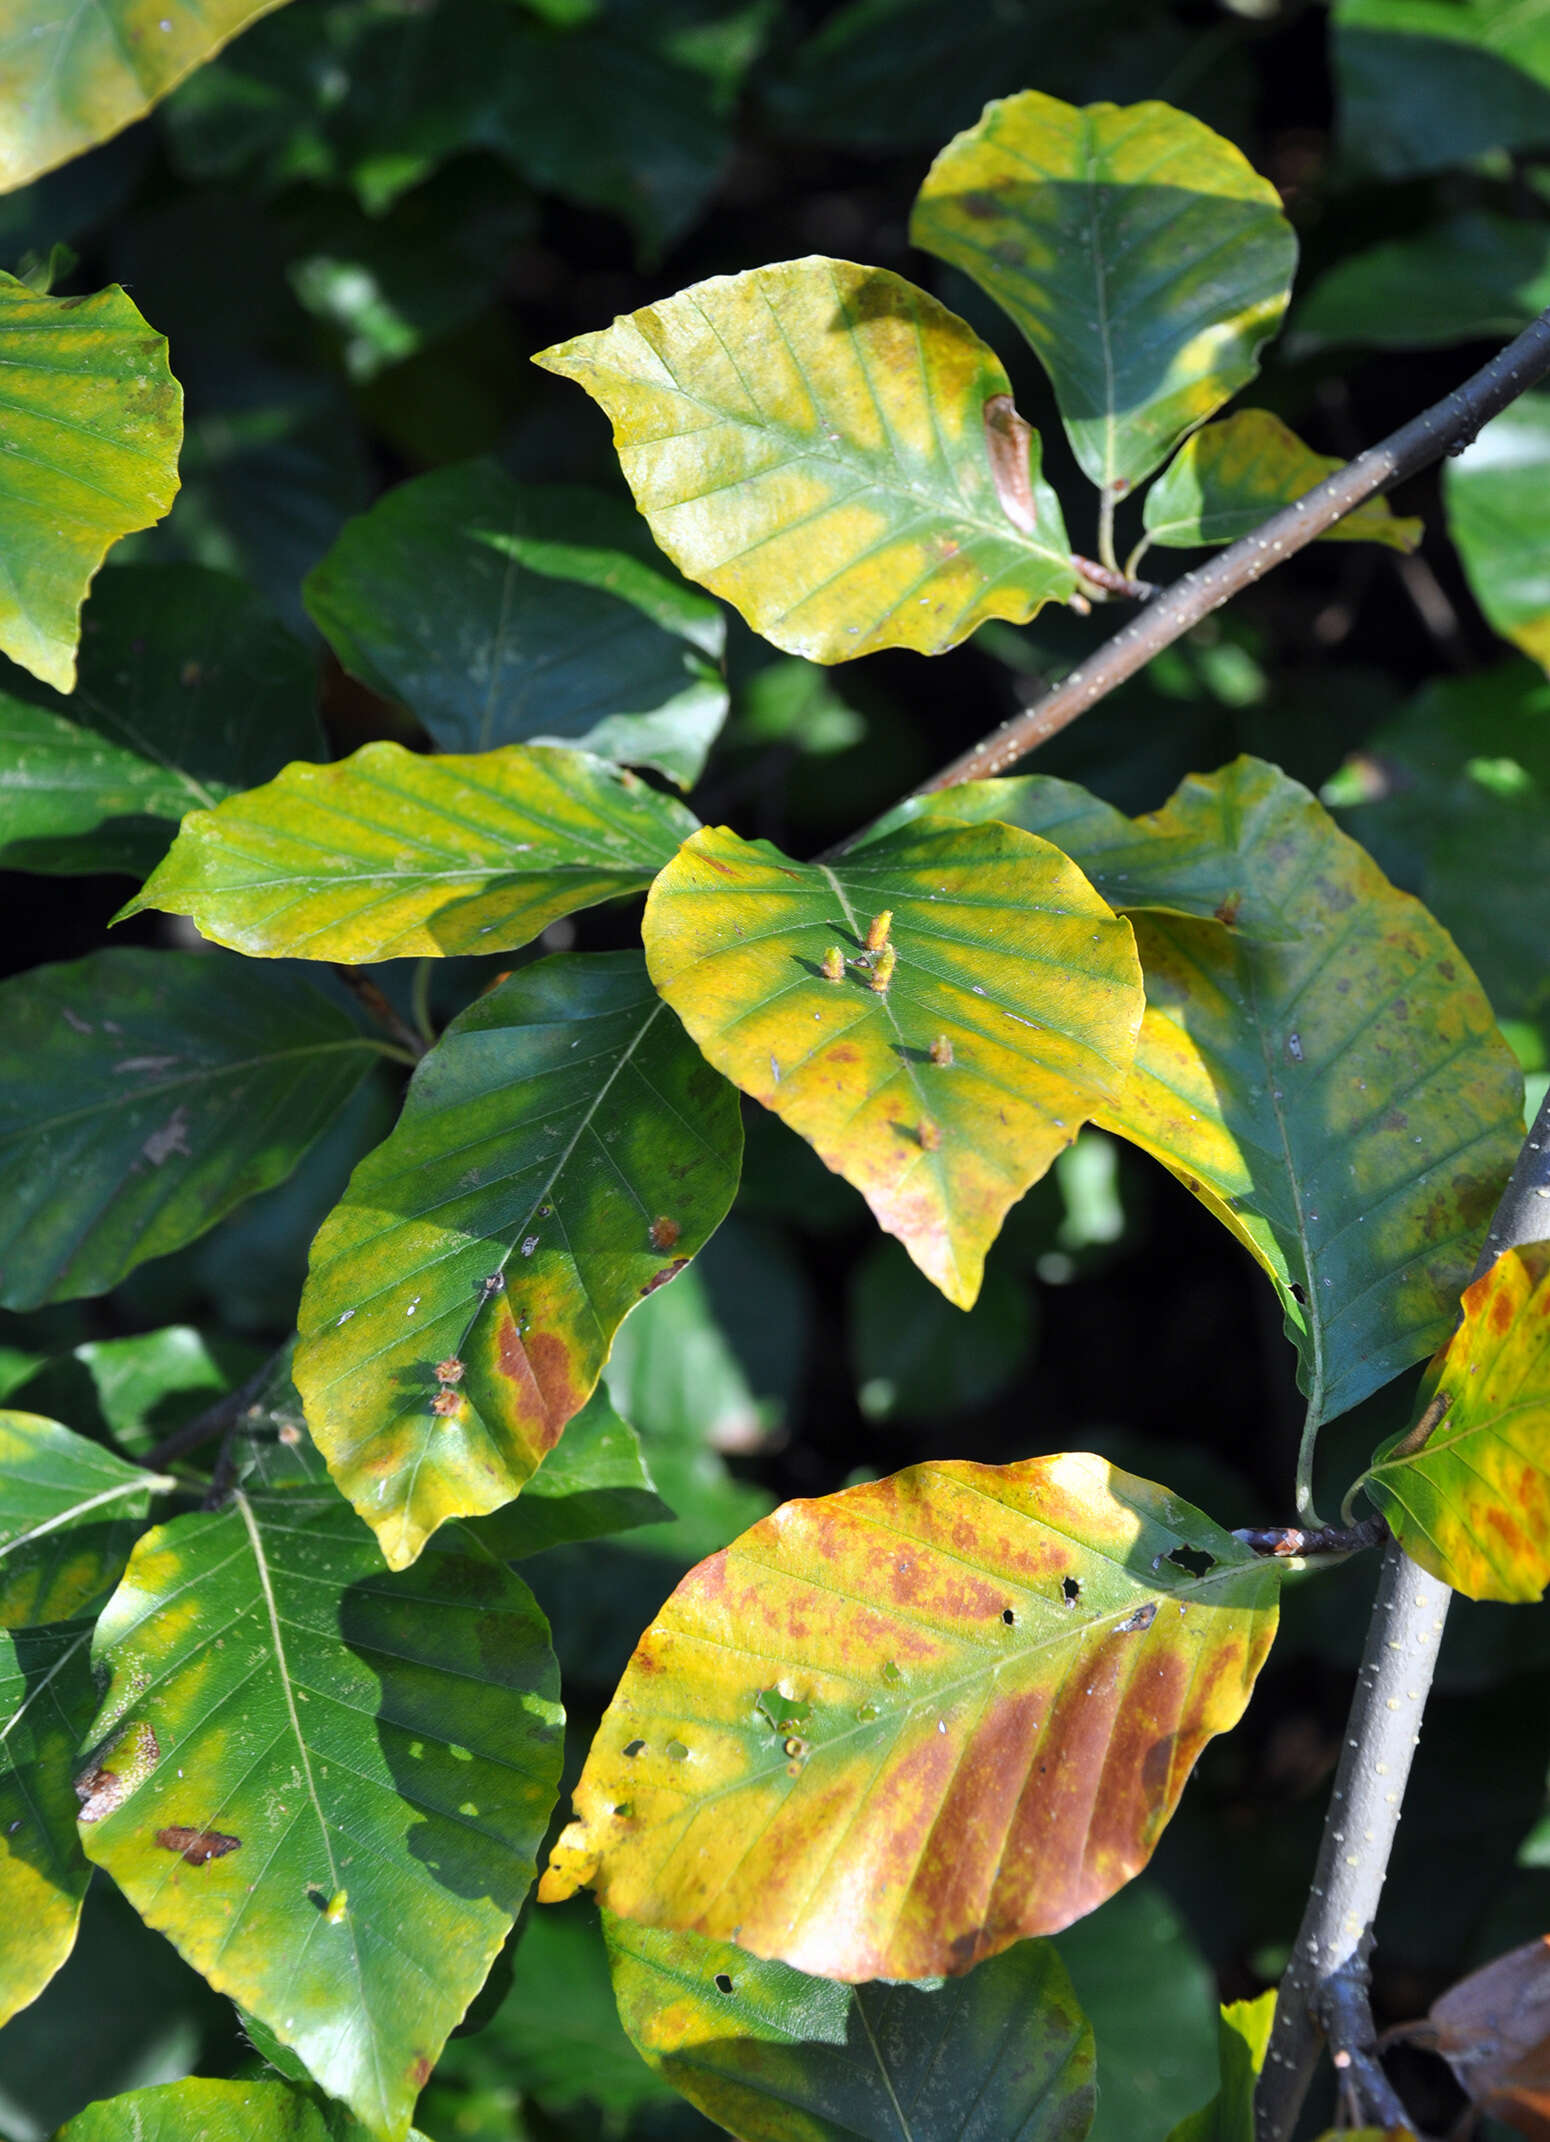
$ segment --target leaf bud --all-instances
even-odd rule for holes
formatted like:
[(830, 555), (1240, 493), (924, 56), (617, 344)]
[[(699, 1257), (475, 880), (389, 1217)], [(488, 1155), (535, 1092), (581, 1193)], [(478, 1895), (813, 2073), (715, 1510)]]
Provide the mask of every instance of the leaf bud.
[(877, 952), (887, 945), (892, 918), (892, 911), (885, 909), (876, 914), (870, 924), (865, 937), (865, 946), (868, 951)]
[(832, 944), (824, 953), (821, 965), (822, 974), (826, 980), (837, 983), (843, 980), (845, 969), (844, 957), (841, 948)]
[(869, 986), (874, 992), (885, 993), (897, 963), (897, 952), (892, 944), (884, 944), (878, 952), (869, 979)]

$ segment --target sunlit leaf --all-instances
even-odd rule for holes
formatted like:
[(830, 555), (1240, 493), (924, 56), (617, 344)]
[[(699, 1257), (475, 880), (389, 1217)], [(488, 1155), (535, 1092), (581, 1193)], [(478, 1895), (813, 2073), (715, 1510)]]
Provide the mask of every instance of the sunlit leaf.
[(204, 936), (246, 954), (363, 963), (384, 959), (514, 950), (573, 910), (644, 888), (699, 824), (688, 810), (628, 774), (575, 751), (516, 746), (466, 757), (418, 755), (381, 740), (332, 765), (291, 765), (272, 783), (186, 817), (173, 849), (123, 914), (155, 909), (191, 916)]
[(1213, 2101), (1175, 2126), (1167, 2142), (1255, 2142), (1254, 2094), (1265, 2060), (1275, 2016), (1276, 1994), (1273, 1988), (1254, 1998), (1222, 2006), (1219, 2026), (1220, 2090)]
[(1287, 342), (1298, 355), (1328, 347), (1357, 346), (1405, 349), (1516, 335), (1550, 303), (1550, 236), (1538, 222), (1472, 212), (1426, 224), (1412, 236), (1387, 241), (1341, 259), (1316, 281), (1295, 311)]
[(1075, 783), (1038, 774), (966, 783), (906, 800), (883, 817), (868, 839), (922, 819), (932, 824), (1001, 821), (1042, 837), (1071, 858), (1116, 912), (1155, 911), (1217, 920), (1247, 938), (1284, 942), (1297, 932), (1244, 867), (1241, 830), (1227, 796), (1203, 784), (1181, 791), (1165, 810), (1131, 818)]
[(1127, 491), (1164, 461), (1176, 443), (1256, 374), (1259, 346), (1276, 331), (1288, 299), (1298, 248), (1273, 186), (1253, 171), (1239, 149), (1196, 119), (1164, 103), (1078, 108), (1032, 90), (991, 103), (976, 126), (957, 136), (934, 160), (910, 220), (912, 241), (967, 273), (1004, 306), (1049, 371), (1073, 450), (1093, 483)]
[(378, 1552), (303, 1441), (281, 1444), (225, 1509), (176, 1519), (145, 1535), (99, 1625), (92, 1657), (112, 1674), (88, 1765), (76, 1782), (85, 1850), (212, 1984), (250, 2009), (377, 2133), (397, 2138), (449, 2032), (482, 1982), (524, 1898), (558, 1781), (561, 1748), (558, 1678), (544, 1623), (524, 1585), (464, 1532), (451, 1533), (412, 1576), (384, 1574)]
[(314, 706), (314, 661), (241, 582), (198, 566), (111, 567), (97, 579), (83, 613), (79, 683), (67, 700), (12, 675), (0, 682), (0, 866), (55, 874), (123, 870), (142, 875), (161, 858), (183, 813), (270, 777), (290, 759), (322, 756), (323, 741)]
[(305, 584), (308, 610), (349, 671), (417, 715), (441, 749), (471, 751), (520, 742), (569, 744), (605, 757), (658, 766), (682, 786), (694, 781), (726, 712), (726, 689), (712, 664), (720, 658), (725, 623), (718, 610), (652, 559), (636, 518), (618, 500), (572, 487), (517, 485), (491, 462), (473, 462), (434, 472), (391, 489), (369, 512), (350, 522)]
[(1397, 892), (1303, 787), (1261, 761), (1243, 758), (1209, 778), (1191, 777), (1153, 822), (1162, 828), (1203, 808), (1239, 833), (1244, 876), (1299, 932), (1291, 944), (1246, 944), (1215, 923), (1145, 916), (1135, 922), (1148, 1000), (1133, 1072), (1121, 1101), (1100, 1111), (1100, 1124), (1152, 1152), (1234, 1233), (1275, 1282), (1315, 1422), (1343, 1412), (1435, 1346), (1446, 1332), (1520, 1138), (1520, 1076), (1483, 995), (1449, 935), (1412, 899)]
[(27, 1412), (0, 1410), (0, 1629), (64, 1621), (98, 1606), (115, 1584), (149, 1508), (152, 1489), (163, 1491), (173, 1483), (147, 1472), (55, 1422)]
[(839, 1984), (753, 1957), (742, 1947), (608, 1917), (606, 1927), (614, 1986), (624, 2026), (646, 2060), (707, 2116), (748, 2142), (895, 2142), (900, 2135), (928, 2135), (935, 2142), (1081, 2142), (1091, 2123), (1094, 2100), (1092, 2036), (1058, 1955), (1048, 1942), (1022, 1942), (971, 1973), (933, 1986)]
[[(74, 687), (81, 601), (107, 550), (122, 536), (158, 521), (173, 503), (182, 430), (182, 394), (168, 367), (167, 346), (117, 284), (88, 297), (52, 298), (0, 272), (0, 361), (6, 377), (6, 511), (0, 531), (0, 652), (63, 693)], [(35, 54), (50, 41), (36, 33), (15, 35), (14, 19), (0, 30), (0, 109), (25, 110), (26, 97), (7, 94), (7, 45)], [(46, 17), (53, 0), (22, 0)]]
[(868, 844), (834, 866), (793, 864), (770, 845), (709, 828), (688, 841), (649, 893), (644, 936), (652, 978), (713, 1064), (793, 1128), (866, 1197), (881, 1227), (900, 1238), (922, 1271), (960, 1308), (977, 1296), (985, 1253), (1008, 1209), (1125, 1081), (1142, 1001), (1130, 934), (1065, 857), (1036, 837), (993, 823), (940, 829), (910, 828)]
[(503, 1560), (517, 1561), (559, 1544), (597, 1538), (672, 1519), (673, 1512), (657, 1491), (634, 1428), (615, 1411), (605, 1387), (600, 1384), (584, 1407), (570, 1420), (561, 1439), (524, 1486), (518, 1499), (489, 1515), (472, 1521), (475, 1534)]
[(391, 1566), (404, 1567), (447, 1517), (491, 1511), (515, 1496), (592, 1392), (620, 1319), (694, 1254), (725, 1214), (735, 1191), (742, 1141), (736, 1101), (652, 991), (638, 953), (557, 957), (519, 971), (461, 1013), (414, 1075), (398, 1128), (362, 1164), (314, 1242), (295, 1371), (313, 1432), (338, 1482), (373, 1529)]
[[(1295, 502), (1344, 465), (1339, 458), (1319, 455), (1305, 445), (1280, 419), (1268, 411), (1245, 408), (1189, 437), (1144, 499), (1143, 522), (1152, 543), (1186, 548), (1231, 543), (1250, 533), (1280, 507)], [(1372, 541), (1403, 552), (1413, 551), (1421, 540), (1422, 521), (1396, 518), (1386, 500), (1376, 497), (1356, 509), (1324, 532), (1323, 540)]]
[(1550, 142), (1550, 39), (1542, 13), (1515, 0), (1337, 0), (1333, 10), (1332, 58), (1337, 92), (1340, 153), (1353, 167), (1394, 179), (1468, 163), (1488, 150), (1534, 148)]
[(6, 139), (0, 143), (0, 191), (9, 191), (120, 131), (245, 26), (281, 0), (99, 0), (91, 8), (60, 12), (51, 0), (11, 0), (0, 37), (0, 104), (9, 114)]
[(828, 664), (892, 645), (933, 653), (956, 644), (988, 616), (1022, 621), (1077, 586), (1058, 503), (1039, 473), (1040, 441), (1012, 411), (1009, 382), (999, 361), (969, 328), (925, 293), (889, 272), (816, 256), (710, 280), (541, 354), (534, 361), (579, 382), (608, 413), (625, 475), (658, 543), (685, 572), (734, 604), (756, 629), (782, 649)]
[(1381, 1447), (1362, 1485), (1414, 1561), (1469, 1598), (1536, 1602), (1550, 1577), (1550, 1242), (1509, 1249), (1465, 1292), (1463, 1321), (1423, 1383), (1416, 1421)]
[(1176, 1497), (1089, 1456), (1069, 1455), (995, 1467), (959, 1462), (926, 1465), (816, 1501), (788, 1503), (686, 1578), (643, 1636), (596, 1737), (575, 1796), (577, 1816), (555, 1847), (539, 1895), (550, 1901), (590, 1884), (604, 1906), (643, 1923), (701, 1933), (827, 1977), (851, 1981), (961, 1973), (1027, 1935), (1055, 1931), (1099, 1903), (1145, 1864), (1204, 1742), (1237, 1721), (1275, 1630), (1279, 1575)]
[(380, 1050), (341, 1010), (293, 978), (209, 955), (119, 948), (19, 975), (0, 988), (0, 1301), (16, 1309), (109, 1289), (134, 1265), (193, 1240), (239, 1201), (285, 1177), (376, 1061)]
[[(89, 2106), (59, 2130), (56, 2142), (151, 2142), (367, 2142), (370, 2131), (339, 2108), (321, 2104), (315, 2096), (275, 2078), (233, 2081), (193, 2077), (140, 2089)], [(408, 2142), (427, 2142), (417, 2129), (408, 2130)]]
[(1550, 671), (1550, 541), (1542, 509), (1550, 463), (1550, 393), (1524, 394), (1482, 430), (1464, 453), (1446, 464), (1442, 483), (1448, 526), (1476, 599), (1489, 624)]
[(97, 1690), (89, 1667), (93, 1621), (88, 1620), (0, 1633), (0, 1920), (6, 1931), (0, 1946), (0, 2026), (35, 1999), (67, 1959), (73, 1947), (90, 1873), (76, 1834), (77, 1799), (70, 1786), (76, 1750), (97, 1706)]

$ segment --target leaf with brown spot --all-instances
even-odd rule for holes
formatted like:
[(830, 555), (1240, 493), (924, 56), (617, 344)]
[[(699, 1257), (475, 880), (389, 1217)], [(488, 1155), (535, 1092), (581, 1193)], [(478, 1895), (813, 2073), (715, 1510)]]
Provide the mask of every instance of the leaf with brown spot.
[[(551, 958), (515, 972), (456, 1018), (415, 1073), (398, 1127), (361, 1165), (314, 1241), (294, 1371), (311, 1427), (337, 1482), (375, 1531), (391, 1567), (405, 1567), (447, 1517), (492, 1511), (515, 1496), (592, 1393), (621, 1319), (701, 1247), (730, 1207), (741, 1163), (741, 1128), (735, 1093), (696, 1051), (651, 987), (638, 952)], [(455, 1384), (437, 1373), (449, 1359), (463, 1364)]]
[[(1433, 1365), (1418, 1396), (1416, 1424), (1382, 1446), (1362, 1485), (1412, 1559), (1468, 1598), (1537, 1602), (1550, 1578), (1550, 1241), (1507, 1250), (1463, 1295), (1463, 1321)], [(1421, 1440), (1429, 1415), (1435, 1423)]]
[[(869, 843), (833, 866), (795, 864), (767, 843), (708, 828), (687, 841), (649, 893), (643, 934), (652, 979), (712, 1063), (804, 1137), (826, 1164), (862, 1192), (877, 1219), (951, 1301), (966, 1309), (978, 1294), (986, 1251), (1007, 1212), (1095, 1112), (1121, 1094), (1143, 1004), (1131, 935), (1066, 856), (1022, 830), (991, 824), (906, 829)], [(842, 981), (830, 980), (825, 957), (837, 940), (845, 950)], [(868, 933), (886, 911), (886, 941), (869, 948)]]
[[(1205, 1741), (1237, 1722), (1276, 1629), (1280, 1573), (1163, 1488), (1081, 1454), (996, 1466), (932, 1463), (816, 1501), (790, 1502), (689, 1574), (644, 1635), (598, 1732), (539, 1894), (552, 1902), (590, 1884), (607, 1907), (644, 1924), (703, 1934), (831, 1979), (953, 1977), (1029, 1935), (1055, 1931), (1094, 1907), (1145, 1865)], [(789, 1757), (762, 1697), (773, 1687), (803, 1714), (800, 1754)], [(1212, 1558), (1198, 1577), (1169, 1559), (1186, 1545)], [(1137, 1607), (1158, 1607), (1150, 1626), (1134, 1625)], [(1062, 1584), (1074, 1575), (1081, 1597), (1067, 1605)]]

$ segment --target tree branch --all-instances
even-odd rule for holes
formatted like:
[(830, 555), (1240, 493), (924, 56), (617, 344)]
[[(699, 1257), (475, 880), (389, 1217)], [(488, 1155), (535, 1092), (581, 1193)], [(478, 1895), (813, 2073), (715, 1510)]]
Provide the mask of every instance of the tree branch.
[[(1278, 1995), (1275, 2024), (1256, 2101), (1256, 2142), (1288, 2142), (1318, 2061), (1321, 2034), (1327, 2034), (1364, 2119), (1382, 2128), (1415, 2123), (1392, 2118), (1398, 2103), (1376, 2060), (1367, 1993), (1372, 1932), (1451, 1592), (1389, 1541), (1385, 1555), (1307, 1908)], [(1477, 1278), (1508, 1248), (1550, 1237), (1550, 1099), (1546, 1096), (1492, 1220), (1474, 1270)]]
[(342, 963), (334, 963), (333, 971), (346, 988), (353, 994), (372, 1018), (394, 1041), (412, 1064), (424, 1057), (431, 1044), (400, 1016), (377, 984), (358, 968)]
[(1549, 309), (1487, 365), (1443, 399), (1208, 562), (1171, 585), (1078, 668), (1031, 706), (938, 772), (913, 793), (927, 794), (972, 780), (1000, 775), (1108, 694), (1206, 616), (1322, 534), (1363, 502), (1448, 454), (1460, 452), (1490, 420), (1550, 370), (1550, 313)]

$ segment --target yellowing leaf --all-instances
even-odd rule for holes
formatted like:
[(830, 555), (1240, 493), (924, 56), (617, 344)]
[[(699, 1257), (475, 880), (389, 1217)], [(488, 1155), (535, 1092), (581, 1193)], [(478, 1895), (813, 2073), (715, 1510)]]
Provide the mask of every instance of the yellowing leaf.
[(910, 221), (913, 242), (966, 272), (1005, 308), (1033, 346), (1051, 378), (1071, 445), (1092, 482), (1121, 493), (1152, 472), (1184, 436), (1257, 372), (1257, 350), (1278, 326), (1288, 299), (1298, 248), (1275, 191), (1232, 144), (1192, 117), (1163, 103), (1078, 108), (1032, 90), (989, 104), (977, 125), (959, 135), (935, 158)]
[(1245, 882), (1297, 932), (1291, 943), (1245, 943), (1217, 923), (1154, 915), (1135, 918), (1148, 999), (1132, 1076), (1120, 1101), (1099, 1112), (1099, 1123), (1157, 1156), (1240, 1240), (1276, 1283), (1315, 1423), (1350, 1408), (1443, 1338), (1521, 1136), (1521, 1079), (1478, 984), (1449, 936), (1417, 902), (1396, 890), (1303, 787), (1262, 762), (1244, 757), (1210, 778), (1191, 777), (1151, 823), (1161, 832), (1206, 817), (1237, 842)]
[[(1152, 542), (1169, 548), (1231, 543), (1248, 534), (1282, 506), (1295, 502), (1344, 465), (1338, 458), (1315, 454), (1276, 416), (1264, 410), (1248, 409), (1236, 412), (1187, 439), (1172, 463), (1146, 494), (1142, 520)], [(1422, 539), (1423, 523), (1417, 518), (1396, 518), (1386, 500), (1375, 497), (1333, 525), (1321, 539), (1328, 541), (1373, 541), (1402, 552), (1412, 552)]]
[[(168, 367), (167, 346), (116, 284), (87, 298), (45, 296), (0, 272), (0, 366), (5, 372), (5, 514), (0, 526), (0, 651), (62, 693), (74, 688), (80, 609), (90, 580), (117, 539), (160, 520), (178, 489), (177, 463), (182, 434), (182, 394)], [(0, 29), (0, 111), (26, 110), (26, 99), (6, 95), (7, 26)], [(49, 41), (35, 34), (18, 42), (36, 51)]]
[(75, 1834), (78, 1803), (70, 1785), (76, 1751), (98, 1704), (89, 1661), (93, 1622), (89, 1619), (0, 1632), (0, 1923), (6, 1930), (0, 1945), (0, 2027), (35, 1999), (71, 1954), (91, 1871)]
[(578, 381), (608, 412), (626, 479), (659, 544), (682, 570), (728, 600), (777, 647), (829, 664), (892, 645), (933, 653), (957, 644), (988, 617), (1022, 621), (1077, 587), (1058, 502), (1039, 474), (1039, 438), (1011, 411), (1010, 386), (1000, 362), (960, 319), (895, 274), (814, 256), (705, 282), (539, 355), (535, 362)]
[(842, 1985), (752, 1957), (745, 1948), (609, 1917), (605, 1923), (615, 1993), (624, 2026), (644, 2059), (712, 2120), (746, 2142), (897, 2142), (902, 2133), (962, 2142), (1079, 2142), (1091, 2123), (1095, 2093), (1093, 2037), (1056, 1950), (1049, 1942), (1022, 1943), (964, 1977), (933, 1985)]
[(1464, 1318), (1425, 1381), (1417, 1421), (1383, 1447), (1362, 1485), (1410, 1556), (1429, 1572), (1470, 1598), (1522, 1602), (1537, 1601), (1550, 1579), (1550, 1242), (1508, 1250), (1463, 1294)]
[(399, 1125), (361, 1164), (313, 1244), (294, 1371), (310, 1426), (337, 1482), (372, 1528), (391, 1567), (405, 1567), (447, 1517), (488, 1512), (513, 1499), (593, 1391), (618, 1325), (635, 1304), (682, 1268), (724, 1217), (736, 1189), (742, 1142), (735, 1094), (699, 1055), (651, 989), (638, 953), (553, 958), (519, 970), (456, 1018), (414, 1074)]
[(185, 817), (173, 849), (123, 914), (149, 908), (192, 916), (204, 936), (249, 955), (294, 956), (358, 964), (387, 958), (514, 950), (572, 910), (645, 887), (698, 823), (684, 807), (598, 760), (567, 750), (515, 747), (468, 756), (422, 756), (389, 742), (374, 742), (334, 765), (292, 764), (272, 782)]
[(1214, 2100), (1172, 2128), (1167, 2142), (1255, 2142), (1254, 2096), (1268, 2050), (1276, 2009), (1276, 1991), (1271, 1988), (1255, 1998), (1224, 2005), (1220, 2011), (1219, 2036), (1220, 2088)]
[(115, 1584), (149, 1506), (151, 1490), (166, 1491), (173, 1484), (51, 1420), (26, 1412), (0, 1410), (0, 1629), (64, 1621), (98, 1606)]
[(911, 827), (861, 848), (833, 867), (792, 863), (766, 842), (746, 842), (724, 829), (706, 829), (687, 842), (648, 895), (644, 932), (651, 977), (712, 1063), (804, 1137), (829, 1167), (862, 1191), (878, 1220), (952, 1302), (968, 1308), (979, 1291), (985, 1253), (1008, 1209), (1125, 1081), (1143, 1001), (1130, 933), (1069, 861), (1043, 840), (992, 822), (940, 830)]
[(1145, 1864), (1204, 1743), (1239, 1717), (1276, 1628), (1279, 1574), (1186, 1503), (1093, 1457), (1067, 1454), (998, 1467), (961, 1462), (925, 1465), (815, 1501), (790, 1502), (689, 1574), (644, 1635), (599, 1729), (539, 1895), (554, 1902), (586, 1883), (605, 1906), (643, 1924), (699, 1933), (840, 1981), (958, 1975), (1028, 1935), (1055, 1931), (1102, 1902)]

